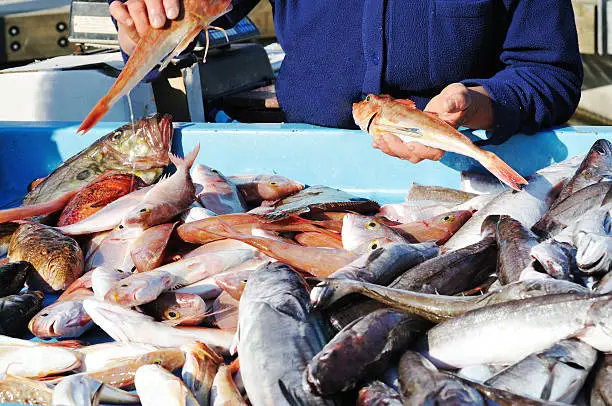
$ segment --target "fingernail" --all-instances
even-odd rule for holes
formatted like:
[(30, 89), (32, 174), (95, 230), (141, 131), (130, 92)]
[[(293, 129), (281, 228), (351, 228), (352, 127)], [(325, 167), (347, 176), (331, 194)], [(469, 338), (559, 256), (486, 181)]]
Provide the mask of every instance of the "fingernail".
[(163, 25), (163, 21), (162, 17), (158, 14), (154, 14), (151, 20), (151, 25), (155, 28), (161, 28)]
[(171, 7), (166, 10), (166, 14), (169, 19), (174, 19), (178, 17), (178, 14), (179, 12), (177, 8)]

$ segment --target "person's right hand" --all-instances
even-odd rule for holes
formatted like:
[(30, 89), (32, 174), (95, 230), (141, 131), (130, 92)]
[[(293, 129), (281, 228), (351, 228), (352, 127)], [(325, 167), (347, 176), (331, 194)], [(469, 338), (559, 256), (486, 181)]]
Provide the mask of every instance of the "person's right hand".
[(117, 22), (118, 28), (118, 38), (122, 50), (130, 56), (141, 37), (150, 27), (159, 28), (163, 27), (167, 19), (175, 19), (179, 16), (180, 8), (179, 0), (127, 0), (124, 4), (120, 1), (116, 0), (110, 4), (109, 9), (111, 14)]

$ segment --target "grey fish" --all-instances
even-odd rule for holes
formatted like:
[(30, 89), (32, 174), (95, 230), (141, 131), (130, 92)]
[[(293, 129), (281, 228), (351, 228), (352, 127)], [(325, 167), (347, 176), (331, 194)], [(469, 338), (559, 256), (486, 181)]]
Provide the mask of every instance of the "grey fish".
[(597, 358), (597, 351), (587, 344), (577, 340), (562, 340), (546, 350), (532, 354), (517, 363), (506, 368), (487, 380), (484, 384), (489, 386), (506, 390), (521, 395), (545, 400), (558, 401), (565, 403), (573, 403), (584, 383)]
[[(439, 250), (434, 242), (418, 244), (392, 243), (378, 248), (361, 256), (351, 263), (343, 267), (330, 275), (329, 278), (345, 279), (368, 282), (384, 285), (388, 284), (394, 280), (399, 274), (425, 261), (434, 257), (438, 254)], [(337, 298), (333, 291), (326, 291), (324, 285), (320, 285), (312, 289), (311, 298), (318, 298), (313, 301), (330, 304)]]
[(266, 214), (264, 217), (271, 220), (278, 220), (287, 217), (288, 214), (302, 214), (311, 212), (348, 210), (363, 213), (375, 213), (381, 208), (377, 203), (371, 200), (354, 196), (338, 189), (331, 188), (324, 186), (312, 186), (301, 191), (282, 200), (273, 212)]
[(356, 406), (402, 406), (403, 404), (399, 393), (394, 389), (380, 381), (373, 381), (362, 387), (359, 391)]
[(413, 183), (406, 196), (406, 200), (432, 200), (460, 204), (478, 196), (478, 194), (466, 192), (461, 190), (443, 187), (427, 185), (421, 185), (417, 183)]
[[(353, 293), (359, 293), (391, 307), (418, 315), (430, 321), (439, 323), (473, 310), (499, 303), (539, 296), (564, 293), (577, 293), (590, 294), (590, 290), (572, 282), (563, 280), (549, 279), (529, 280), (516, 282), (502, 286), (500, 290), (489, 292), (483, 295), (473, 296), (449, 296), (437, 294), (429, 294), (391, 288), (364, 282), (338, 279), (328, 279), (316, 286), (334, 293), (335, 296), (341, 297)], [(313, 298), (311, 293), (311, 299), (315, 307), (323, 307), (325, 303), (320, 302), (318, 297)]]
[(546, 273), (554, 278), (568, 280), (572, 270), (576, 268), (575, 258), (576, 250), (569, 244), (558, 242), (553, 239), (548, 239), (531, 248), (530, 255), (541, 267)]
[(437, 325), (428, 331), (425, 342), (426, 354), (435, 364), (459, 368), (476, 364), (512, 364), (535, 352), (540, 351), (563, 339), (578, 338), (600, 351), (612, 351), (612, 341), (608, 322), (612, 317), (612, 295), (557, 294), (501, 303), (472, 311)]
[(0, 334), (12, 337), (21, 337), (23, 333), (27, 330), (28, 323), (33, 316), (41, 310), (42, 306), (43, 294), (37, 291), (32, 292), (19, 295), (12, 295), (0, 298)]
[(36, 272), (32, 264), (26, 261), (19, 261), (17, 262), (11, 262), (1, 265), (0, 266), (0, 297), (19, 293), (24, 286), (27, 276), (32, 272)]
[(612, 269), (612, 236), (610, 236), (610, 216), (607, 208), (601, 208), (593, 211), (578, 221), (574, 227), (572, 242), (577, 249), (576, 256), (576, 262), (581, 271), (587, 274), (602, 273), (606, 273)]
[(383, 372), (390, 366), (390, 362), (415, 339), (418, 334), (427, 328), (428, 324), (416, 319), (405, 313), (390, 309), (381, 309), (357, 320), (340, 331), (309, 363), (306, 372), (306, 378), (311, 391), (317, 394), (326, 396), (352, 389), (358, 382), (367, 377), (375, 377)]
[(612, 404), (612, 354), (605, 354), (596, 367), (595, 381), (590, 393), (590, 406), (607, 406)]
[(253, 406), (268, 405), (335, 405), (334, 400), (321, 398), (307, 391), (303, 385), (303, 374), (309, 360), (322, 349), (326, 339), (321, 329), (317, 316), (310, 311), (309, 298), (305, 281), (289, 266), (281, 263), (275, 263), (259, 268), (251, 274), (240, 301), (238, 330), (236, 335), (238, 340), (237, 348), (240, 355), (240, 368), (242, 379), (250, 400)]
[(559, 203), (571, 195), (584, 188), (593, 184), (606, 180), (612, 180), (612, 143), (604, 139), (598, 139), (592, 146), (582, 162), (576, 171), (575, 175), (564, 185), (555, 202), (551, 207), (552, 209)]
[(168, 154), (173, 133), (172, 124), (172, 118), (168, 115), (155, 115), (139, 119), (134, 125), (128, 123), (104, 136), (82, 151), (67, 160), (28, 193), (24, 200), (24, 205), (39, 203), (54, 199), (88, 184), (99, 175), (111, 169), (127, 173), (133, 173), (141, 178), (148, 185), (154, 183), (161, 175), (163, 168), (169, 163)]
[(406, 351), (401, 357), (399, 365), (400, 389), (401, 396), (405, 405), (440, 405), (444, 404), (455, 405), (484, 405), (486, 404), (480, 393), (461, 381), (450, 376), (439, 372), (434, 365), (418, 353), (411, 351)]
[(535, 234), (543, 238), (551, 238), (572, 225), (580, 218), (588, 215), (593, 210), (599, 208), (606, 195), (612, 188), (612, 182), (607, 181), (594, 184), (578, 191), (559, 203), (553, 208), (547, 211), (537, 223), (533, 225), (532, 230)]
[(531, 249), (538, 244), (538, 240), (537, 236), (519, 222), (511, 217), (506, 215), (499, 216), (495, 215), (486, 218), (483, 223), (483, 228), (487, 228), (489, 222), (493, 223), (495, 228), (495, 236), (498, 248), (497, 267), (496, 273), (501, 284), (506, 284), (518, 281), (523, 270), (531, 264), (532, 260), (530, 256)]

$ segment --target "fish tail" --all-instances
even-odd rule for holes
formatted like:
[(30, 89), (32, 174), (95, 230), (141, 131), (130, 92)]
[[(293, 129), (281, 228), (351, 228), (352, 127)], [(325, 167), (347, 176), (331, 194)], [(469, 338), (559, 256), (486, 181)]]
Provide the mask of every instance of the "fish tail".
[(53, 200), (28, 206), (23, 206), (2, 210), (0, 210), (0, 223), (24, 219), (31, 217), (50, 214), (63, 209), (66, 205), (81, 188), (68, 192)]
[(529, 183), (525, 179), (495, 154), (486, 150), (483, 158), (478, 159), (483, 166), (505, 184), (515, 190), (520, 191), (519, 185), (526, 185)]
[(199, 152), (200, 148), (199, 142), (194, 149), (188, 154), (183, 158), (181, 158), (171, 153), (168, 154), (171, 161), (177, 168), (181, 168), (190, 169), (193, 164)]
[(110, 107), (108, 102), (108, 98), (105, 96), (99, 101), (86, 117), (78, 128), (77, 133), (83, 135), (96, 125), (104, 115), (108, 112)]

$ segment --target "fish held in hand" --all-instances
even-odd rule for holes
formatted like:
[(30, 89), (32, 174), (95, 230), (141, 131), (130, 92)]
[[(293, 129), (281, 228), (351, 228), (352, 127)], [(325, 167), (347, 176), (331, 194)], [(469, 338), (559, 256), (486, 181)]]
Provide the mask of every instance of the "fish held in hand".
[(156, 181), (160, 176), (164, 167), (168, 164), (168, 153), (173, 135), (172, 118), (168, 115), (155, 114), (138, 120), (133, 124), (128, 123), (104, 136), (76, 155), (67, 160), (46, 178), (27, 195), (23, 203), (27, 205), (44, 202), (55, 199), (71, 191), (75, 191), (86, 185), (103, 173), (109, 170), (133, 174), (141, 179), (148, 185)]
[(181, 17), (174, 20), (168, 20), (166, 24), (160, 28), (149, 27), (146, 33), (142, 35), (133, 53), (108, 93), (97, 103), (78, 128), (77, 132), (87, 133), (108, 111), (120, 98), (128, 94), (157, 64), (161, 62), (160, 70), (166, 67), (170, 60), (183, 51), (202, 30), (206, 30), (207, 26), (216, 19), (231, 10), (231, 0), (214, 0), (203, 2), (196, 0), (184, 0)]
[(492, 152), (486, 151), (474, 145), (472, 141), (436, 115), (419, 110), (411, 100), (405, 99), (395, 99), (387, 95), (376, 95), (370, 94), (363, 101), (353, 104), (353, 116), (357, 125), (363, 130), (371, 134), (381, 134), (388, 133), (396, 135), (405, 142), (417, 142), (427, 146), (467, 156), (476, 160), (500, 180), (515, 190), (520, 190), (519, 186), (528, 184), (526, 180)]
[(123, 218), (122, 224), (127, 227), (135, 227), (139, 226), (146, 229), (159, 224), (166, 223), (189, 207), (195, 199), (195, 187), (193, 183), (189, 172), (199, 152), (200, 147), (199, 144), (184, 158), (180, 158), (170, 153), (168, 154), (171, 161), (176, 167), (177, 171), (168, 178), (162, 180), (153, 186), (146, 194), (140, 204), (136, 207)]
[(35, 223), (29, 222), (21, 225), (13, 235), (10, 243), (8, 257), (11, 262), (22, 261), (29, 261), (34, 267), (37, 272), (31, 272), (28, 277), (28, 286), (48, 292), (64, 290), (83, 273), (84, 265), (83, 254), (79, 245), (75, 240), (50, 227)]

